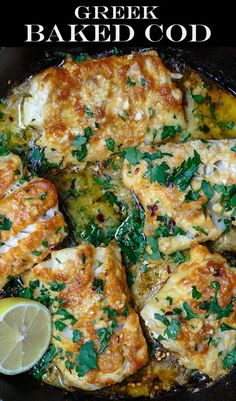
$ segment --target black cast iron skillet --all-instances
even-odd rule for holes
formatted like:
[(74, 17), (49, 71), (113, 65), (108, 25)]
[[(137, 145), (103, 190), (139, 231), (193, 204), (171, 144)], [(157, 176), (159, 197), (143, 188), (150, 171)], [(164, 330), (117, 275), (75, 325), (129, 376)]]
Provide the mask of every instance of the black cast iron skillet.
[[(98, 54), (97, 48), (75, 48), (51, 47), (47, 49), (30, 47), (26, 48), (20, 48), (8, 48), (0, 48), (0, 98), (6, 96), (13, 86), (22, 82), (32, 74), (37, 72), (53, 64), (58, 64), (63, 58), (58, 52), (69, 52), (73, 54), (77, 54), (81, 52), (95, 55), (112, 54), (112, 50), (100, 49)], [(236, 96), (236, 47), (220, 48), (195, 47), (189, 48), (166, 47), (157, 49), (160, 53), (161, 51), (172, 67), (180, 71), (184, 68), (185, 63), (192, 66), (209, 78), (213, 79), (217, 83), (224, 89)], [(117, 400), (131, 401), (129, 397), (112, 395), (111, 397), (105, 397), (101, 395), (88, 394), (83, 392), (67, 393), (62, 390), (41, 383), (32, 378), (29, 374), (23, 374), (15, 376), (8, 376), (0, 375), (0, 401), (100, 401)], [(227, 376), (213, 385), (208, 387), (198, 382), (199, 391), (190, 392), (186, 387), (177, 386), (171, 392), (158, 395), (157, 400), (163, 401), (236, 401), (236, 369)], [(126, 48), (124, 49), (118, 49), (121, 53), (139, 49)], [(137, 400), (144, 401), (143, 397)]]

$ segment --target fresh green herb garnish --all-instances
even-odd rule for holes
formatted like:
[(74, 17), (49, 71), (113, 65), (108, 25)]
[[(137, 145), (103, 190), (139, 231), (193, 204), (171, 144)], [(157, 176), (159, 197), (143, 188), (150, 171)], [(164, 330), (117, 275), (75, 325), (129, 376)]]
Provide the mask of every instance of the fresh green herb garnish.
[(156, 260), (161, 259), (161, 255), (158, 244), (157, 238), (154, 236), (146, 236), (147, 242), (151, 249), (152, 253), (153, 254), (148, 254), (148, 258), (152, 260)]
[(115, 142), (113, 138), (108, 138), (107, 140), (106, 138), (106, 143), (108, 150), (110, 150), (113, 154), (115, 147)]
[(167, 296), (166, 299), (169, 303), (169, 305), (172, 305), (173, 303), (173, 298), (169, 296)]
[(214, 288), (215, 292), (213, 299), (209, 302), (205, 301), (200, 303), (199, 308), (208, 312), (208, 316), (212, 314), (216, 314), (216, 320), (222, 319), (222, 318), (230, 316), (230, 315), (233, 311), (233, 301), (234, 299), (231, 300), (228, 305), (224, 308), (221, 307), (218, 303), (217, 297), (220, 289), (220, 283), (216, 281), (212, 282), (211, 283), (211, 287)]
[(98, 351), (98, 354), (100, 354), (104, 352), (104, 351), (107, 347), (109, 343), (111, 337), (113, 333), (113, 331), (112, 327), (107, 327), (109, 328), (102, 328), (97, 330), (96, 332), (99, 338), (100, 343), (100, 347)]
[(145, 178), (149, 176), (150, 178), (150, 183), (157, 182), (161, 184), (164, 185), (168, 179), (169, 175), (168, 170), (169, 172), (169, 166), (165, 163), (167, 162), (163, 162), (159, 165), (152, 165), (150, 166), (145, 174)]
[(31, 254), (35, 256), (39, 256), (43, 253), (40, 251), (32, 251)]
[(75, 135), (74, 141), (73, 139), (72, 146), (73, 146), (77, 148), (83, 145), (87, 142), (87, 138), (85, 136), (77, 135), (76, 137)]
[(57, 320), (56, 319), (54, 323), (56, 330), (57, 330), (61, 332), (68, 326), (62, 321), (63, 320), (58, 319)]
[(193, 225), (195, 226), (192, 226), (195, 230), (207, 236), (208, 236), (208, 233), (201, 227), (197, 225)]
[(85, 106), (85, 112), (86, 114), (89, 118), (93, 117), (93, 112), (88, 108), (90, 107)]
[(52, 281), (50, 282), (49, 283), (49, 284), (51, 291), (62, 291), (65, 287), (65, 283), (60, 283), (56, 281)]
[(47, 191), (45, 191), (41, 194), (40, 198), (43, 202), (44, 201), (47, 195)]
[(188, 320), (195, 318), (198, 318), (198, 315), (192, 311), (191, 307), (190, 306), (187, 302), (184, 302), (183, 304), (183, 308), (186, 314), (185, 319)]
[(10, 153), (10, 149), (5, 145), (0, 145), (0, 156), (5, 156), (9, 154)]
[(82, 337), (82, 335), (81, 331), (77, 330), (79, 329), (74, 329), (73, 332), (73, 336), (72, 341), (75, 343), (79, 341)]
[(236, 330), (236, 328), (230, 326), (224, 323), (223, 322), (220, 326), (221, 331)]
[(192, 97), (194, 101), (198, 104), (203, 104), (204, 102), (204, 97), (202, 95), (198, 94), (194, 95), (192, 93)]
[(76, 358), (76, 371), (79, 377), (82, 377), (89, 371), (97, 368), (97, 358), (95, 350), (94, 344), (92, 341), (88, 341), (80, 347), (80, 350), (78, 355)]
[(155, 319), (160, 321), (167, 327), (164, 333), (170, 339), (175, 340), (177, 337), (179, 333), (180, 329), (180, 322), (176, 319), (169, 319), (165, 316), (155, 313), (154, 316)]
[(193, 177), (198, 170), (199, 166), (202, 162), (200, 156), (197, 151), (194, 150), (194, 155), (192, 158), (190, 157), (186, 160), (182, 162), (180, 166), (174, 169), (172, 174), (170, 178), (168, 178), (168, 181), (173, 183), (178, 186), (181, 192), (185, 191), (189, 185)]
[(209, 202), (213, 196), (214, 194), (214, 192), (212, 188), (211, 189), (211, 185), (208, 181), (204, 180), (203, 180), (201, 184), (201, 189), (206, 197), (207, 197), (208, 201)]
[(182, 127), (179, 125), (174, 126), (170, 125), (171, 126), (164, 126), (163, 129), (161, 136), (162, 139), (165, 139), (169, 137), (169, 138), (173, 138), (176, 134), (182, 132)]
[(167, 237), (174, 237), (178, 235), (186, 235), (186, 232), (176, 225), (174, 221), (167, 215), (163, 215), (165, 216), (158, 216), (157, 219), (159, 221), (162, 223), (155, 231), (155, 236), (156, 238)]
[(59, 164), (48, 162), (45, 156), (45, 152), (43, 148), (40, 148), (36, 146), (34, 146), (26, 155), (26, 162), (27, 166), (30, 170), (38, 173), (39, 174), (43, 173), (48, 170), (50, 169), (57, 168)]
[(197, 290), (196, 286), (192, 286), (192, 298), (197, 300), (201, 298), (201, 293)]
[(197, 201), (201, 196), (199, 193), (199, 192), (191, 190), (186, 194), (185, 198), (185, 202)]
[(135, 147), (128, 147), (130, 148), (126, 148), (123, 152), (123, 157), (128, 160), (131, 164), (136, 165), (137, 165), (144, 156), (144, 153), (140, 151)]
[(190, 137), (191, 137), (191, 133), (189, 132), (184, 132), (182, 136), (181, 141), (183, 143), (187, 142)]
[(39, 362), (36, 363), (32, 369), (32, 373), (35, 378), (40, 379), (43, 377), (43, 376), (47, 371), (50, 365), (57, 354), (57, 352), (56, 348), (54, 344), (50, 344), (49, 348), (48, 349)]
[(127, 217), (117, 230), (115, 236), (115, 238), (123, 253), (125, 264), (127, 266), (137, 263), (145, 249), (146, 245), (146, 241), (145, 236), (143, 232), (145, 218), (145, 214), (141, 206), (137, 209), (135, 209), (133, 213), (129, 213)]
[(8, 231), (10, 230), (12, 226), (12, 222), (2, 214), (0, 214), (0, 230)]
[(104, 290), (104, 287), (105, 285), (103, 280), (98, 278), (94, 278), (92, 285), (94, 289), (95, 288), (97, 294), (102, 294)]
[(230, 350), (224, 358), (223, 361), (223, 368), (229, 368), (235, 365), (236, 363), (236, 347), (235, 347), (231, 350)]
[(178, 264), (186, 262), (189, 258), (189, 256), (187, 255), (185, 255), (179, 251), (176, 252), (172, 254), (170, 254), (171, 259), (176, 263)]
[(136, 82), (132, 81), (132, 80), (128, 75), (127, 80), (127, 84), (132, 87), (136, 85)]
[(145, 86), (147, 82), (146, 79), (142, 78), (140, 78), (140, 83), (143, 88)]

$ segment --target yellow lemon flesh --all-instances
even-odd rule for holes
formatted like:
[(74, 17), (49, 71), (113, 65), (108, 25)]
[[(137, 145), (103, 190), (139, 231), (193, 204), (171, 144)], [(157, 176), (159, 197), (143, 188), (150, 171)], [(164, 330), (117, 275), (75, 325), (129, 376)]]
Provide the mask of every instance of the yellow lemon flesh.
[(51, 316), (49, 311), (46, 307), (39, 303), (34, 301), (22, 298), (7, 298), (0, 300), (0, 372), (9, 375), (13, 375), (21, 373), (30, 369), (38, 362), (48, 348), (51, 337)]

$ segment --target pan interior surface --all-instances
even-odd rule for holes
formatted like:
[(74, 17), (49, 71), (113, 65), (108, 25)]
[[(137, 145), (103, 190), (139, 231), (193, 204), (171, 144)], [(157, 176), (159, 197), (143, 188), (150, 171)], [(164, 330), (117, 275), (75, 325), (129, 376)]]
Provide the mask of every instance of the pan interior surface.
[[(236, 93), (235, 67), (233, 67), (233, 63), (222, 63), (224, 52), (228, 52), (230, 58), (235, 61), (236, 59), (236, 49), (217, 49), (211, 50), (207, 58), (207, 50), (199, 50), (199, 54), (196, 50), (178, 49), (177, 56), (175, 48), (156, 49), (163, 53), (163, 57), (167, 59), (167, 64), (182, 74), (188, 64), (202, 74), (213, 80), (232, 95)], [(51, 65), (59, 65), (64, 57), (63, 53), (68, 53), (68, 48), (53, 49), (47, 50), (47, 57), (45, 57), (45, 50), (18, 48), (2, 48), (0, 55), (1, 59), (0, 66), (1, 76), (0, 89), (3, 97), (8, 92), (10, 88), (22, 82), (31, 75)], [(60, 401), (101, 400), (108, 399), (112, 400), (133, 399), (129, 394), (117, 394), (108, 392), (103, 394), (92, 394), (85, 392), (76, 392), (68, 393), (63, 391), (38, 382), (30, 376), (26, 374), (14, 377), (0, 377), (0, 397), (2, 401), (21, 400), (25, 401), (30, 400), (40, 401), (47, 396), (48, 401), (56, 399)], [(234, 372), (230, 372), (232, 373), (213, 385), (208, 386), (207, 382), (204, 377), (198, 377), (196, 383), (188, 385), (177, 385), (169, 392), (161, 391), (155, 398), (163, 401), (173, 399), (182, 401), (187, 400), (204, 400), (209, 401), (218, 400), (222, 400), (227, 388), (227, 401), (235, 400), (235, 393), (236, 377)], [(81, 49), (71, 49), (69, 52), (73, 54), (79, 54)], [(92, 55), (98, 56), (110, 53), (105, 50), (101, 54), (97, 54), (95, 50)], [(142, 400), (150, 398), (142, 396), (137, 398)], [(60, 194), (60, 189), (55, 180), (55, 184)], [(130, 49), (120, 50), (129, 53)], [(86, 49), (84, 47), (81, 52), (86, 53)], [(90, 55), (92, 50), (87, 50)], [(216, 129), (216, 140), (218, 134)]]

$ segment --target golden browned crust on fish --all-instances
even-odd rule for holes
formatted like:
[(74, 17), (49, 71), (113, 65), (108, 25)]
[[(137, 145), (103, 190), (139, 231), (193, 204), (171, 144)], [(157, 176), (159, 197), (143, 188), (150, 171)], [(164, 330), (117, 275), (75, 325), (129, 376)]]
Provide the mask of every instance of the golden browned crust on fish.
[(21, 176), (22, 170), (23, 170), (22, 165), (21, 159), (16, 155), (15, 155), (11, 153), (5, 156), (0, 156), (0, 198), (2, 197), (9, 187), (10, 187), (15, 183), (16, 183)]
[[(234, 268), (230, 268), (225, 259), (217, 253), (211, 254), (206, 247), (199, 245), (191, 249), (189, 260), (179, 266), (176, 272), (172, 274), (160, 290), (142, 309), (141, 314), (153, 337), (159, 339), (165, 348), (171, 351), (176, 352), (182, 364), (191, 369), (197, 369), (215, 379), (226, 373), (226, 368), (223, 361), (228, 352), (235, 347), (236, 337), (236, 310), (235, 303), (236, 273)], [(171, 323), (175, 325), (175, 331), (169, 332), (167, 330)], [(162, 319), (168, 319), (168, 322)]]
[[(171, 79), (170, 73), (155, 52), (147, 52), (117, 57), (105, 57), (78, 63), (68, 60), (61, 68), (51, 67), (33, 79), (30, 89), (30, 97), (26, 98), (24, 104), (24, 123), (40, 130), (41, 134), (38, 144), (45, 148), (47, 158), (51, 161), (61, 162), (61, 167), (71, 164), (78, 164), (78, 158), (74, 152), (78, 149), (74, 140), (77, 135), (84, 136), (86, 128), (91, 128), (92, 134), (86, 142), (87, 152), (83, 160), (90, 161), (103, 160), (110, 156), (111, 152), (107, 147), (106, 140), (112, 138), (115, 142), (115, 151), (119, 145), (128, 146), (152, 142), (153, 136), (153, 130), (161, 131), (165, 125), (175, 125), (186, 126), (182, 108), (182, 93)], [(155, 140), (160, 140), (159, 133)]]
[[(168, 226), (168, 235), (162, 233), (158, 239), (159, 249), (163, 252), (168, 254), (189, 248), (191, 245), (217, 239), (226, 228), (225, 221), (231, 221), (232, 208), (225, 209), (222, 204), (222, 189), (214, 190), (214, 185), (222, 185), (226, 187), (235, 183), (236, 175), (236, 154), (231, 149), (235, 144), (235, 140), (226, 140), (222, 141), (209, 141), (205, 143), (198, 141), (189, 142), (184, 144), (166, 144), (159, 147), (145, 147), (141, 149), (151, 155), (158, 151), (163, 153), (163, 157), (158, 158), (152, 162), (142, 160), (134, 166), (126, 159), (123, 168), (123, 182), (126, 187), (134, 192), (145, 209), (146, 219), (144, 231), (147, 236), (155, 236), (159, 227)], [(178, 177), (179, 182), (183, 183), (190, 172), (190, 179), (186, 188), (182, 190), (180, 186), (168, 180), (162, 183), (158, 182), (161, 173), (156, 172), (153, 179), (149, 170), (156, 166), (165, 165), (167, 171), (171, 173), (183, 163), (198, 158), (200, 162), (192, 178), (190, 168), (194, 166), (194, 161), (190, 161), (189, 165), (184, 167)], [(201, 185), (203, 181), (213, 192), (211, 199), (207, 197), (209, 190), (204, 192)], [(198, 197), (194, 200), (185, 200), (188, 195), (193, 191)], [(177, 228), (182, 230), (175, 236), (174, 232)], [(233, 218), (232, 225), (236, 224)]]
[[(58, 296), (60, 300), (59, 312), (57, 310), (58, 306), (52, 306), (53, 318), (53, 335), (52, 342), (63, 350), (59, 357), (55, 357), (52, 364), (60, 374), (60, 380), (68, 387), (76, 387), (91, 390), (98, 389), (121, 381), (126, 377), (134, 373), (147, 362), (148, 358), (146, 342), (143, 336), (138, 317), (134, 310), (129, 305), (129, 299), (124, 268), (121, 262), (121, 254), (119, 248), (113, 242), (106, 248), (95, 248), (91, 245), (82, 245), (75, 248), (69, 248), (52, 253), (52, 259), (36, 266), (28, 273), (24, 275), (25, 285), (29, 285), (30, 281), (37, 280), (50, 291), (50, 282), (63, 284), (64, 288), (59, 292), (51, 291), (52, 297)], [(96, 354), (96, 368), (90, 369), (84, 374), (78, 373), (76, 366), (80, 364), (77, 359), (82, 347), (89, 342), (94, 347)], [(56, 322), (61, 318), (60, 312), (62, 308), (73, 316), (75, 320), (62, 320), (67, 325), (61, 332)], [(72, 336), (75, 329), (80, 331), (81, 335), (77, 341), (72, 342)], [(101, 335), (102, 328), (108, 335), (104, 345)], [(72, 364), (69, 370), (65, 364), (68, 359)], [(40, 291), (39, 287), (35, 292), (35, 297)], [(51, 381), (55, 380), (52, 374)]]

